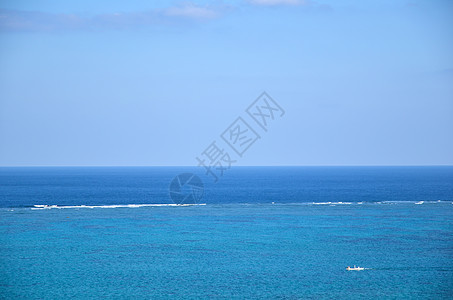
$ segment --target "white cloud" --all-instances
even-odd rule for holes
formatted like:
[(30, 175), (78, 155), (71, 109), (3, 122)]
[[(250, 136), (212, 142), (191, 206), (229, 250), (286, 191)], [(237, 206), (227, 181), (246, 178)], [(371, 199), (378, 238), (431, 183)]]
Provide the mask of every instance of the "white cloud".
[(197, 5), (191, 4), (186, 4), (185, 6), (177, 7), (172, 7), (166, 10), (166, 14), (169, 16), (185, 17), (197, 19), (208, 19), (217, 17), (218, 15), (217, 11), (214, 10), (207, 7), (195, 6)]
[(260, 5), (270, 6), (281, 5), (303, 5), (307, 4), (307, 1), (303, 0), (248, 0), (251, 4)]
[(118, 30), (136, 28), (145, 28), (158, 25), (177, 24), (179, 19), (194, 20), (212, 19), (219, 16), (227, 8), (223, 7), (208, 7), (198, 6), (190, 2), (180, 6), (170, 7), (164, 10), (107, 14), (100, 14), (90, 17), (73, 14), (56, 14), (33, 11), (18, 11), (0, 10), (0, 31), (54, 31), (77, 30), (102, 30), (109, 29)]

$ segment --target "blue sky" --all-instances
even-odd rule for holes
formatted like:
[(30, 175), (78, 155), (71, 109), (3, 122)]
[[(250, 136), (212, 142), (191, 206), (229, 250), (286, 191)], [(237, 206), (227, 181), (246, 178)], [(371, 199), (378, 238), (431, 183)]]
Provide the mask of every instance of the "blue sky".
[(128, 165), (196, 165), (196, 158), (214, 139), (226, 151), (232, 152), (219, 136), (239, 116), (246, 117), (245, 110), (264, 90), (285, 109), (285, 115), (274, 122), (267, 133), (255, 127), (261, 138), (238, 161), (236, 165), (453, 165), (453, 3), (449, 1), (394, 0), (390, 1), (308, 1), (286, 0), (186, 1), (0, 1), (0, 166)]

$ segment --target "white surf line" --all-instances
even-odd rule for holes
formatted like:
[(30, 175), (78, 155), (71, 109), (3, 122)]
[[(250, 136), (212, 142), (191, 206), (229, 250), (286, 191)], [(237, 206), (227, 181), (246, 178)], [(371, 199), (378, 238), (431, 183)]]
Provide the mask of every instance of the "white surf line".
[(81, 205), (69, 206), (47, 205), (35, 205), (31, 208), (32, 210), (55, 209), (67, 209), (88, 208), (92, 209), (97, 208), (129, 208), (152, 207), (177, 207), (198, 206), (202, 206), (206, 205), (206, 203), (202, 203), (200, 204), (138, 204), (116, 205)]

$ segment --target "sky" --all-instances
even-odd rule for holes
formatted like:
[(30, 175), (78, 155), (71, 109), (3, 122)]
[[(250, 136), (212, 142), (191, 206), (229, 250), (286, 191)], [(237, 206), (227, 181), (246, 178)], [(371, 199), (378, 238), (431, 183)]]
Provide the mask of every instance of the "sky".
[[(237, 165), (453, 165), (453, 2), (422, 0), (329, 0), (305, 1), (299, 0), (171, 1), (111, 1), (1, 0), (0, 5), (0, 166), (171, 166), (198, 165), (196, 158), (207, 154), (213, 141), (222, 154), (228, 153)], [(221, 136), (240, 116), (259, 137), (240, 157)], [(269, 119), (266, 131), (245, 111), (265, 91), (284, 111)]]

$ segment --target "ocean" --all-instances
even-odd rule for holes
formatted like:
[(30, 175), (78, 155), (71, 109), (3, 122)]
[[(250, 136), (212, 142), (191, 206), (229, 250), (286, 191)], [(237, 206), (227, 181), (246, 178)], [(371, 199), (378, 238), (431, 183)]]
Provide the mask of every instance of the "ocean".
[[(0, 299), (95, 299), (102, 298), (125, 299), (362, 299), (453, 299), (453, 167), (238, 167), (226, 170), (217, 182), (201, 168), (187, 167), (68, 167), (54, 168), (0, 168)], [(356, 265), (366, 269), (359, 271), (347, 271), (346, 267)], [(184, 195), (184, 203), (198, 205), (176, 205), (180, 194)], [(191, 185), (194, 177), (200, 180)]]

